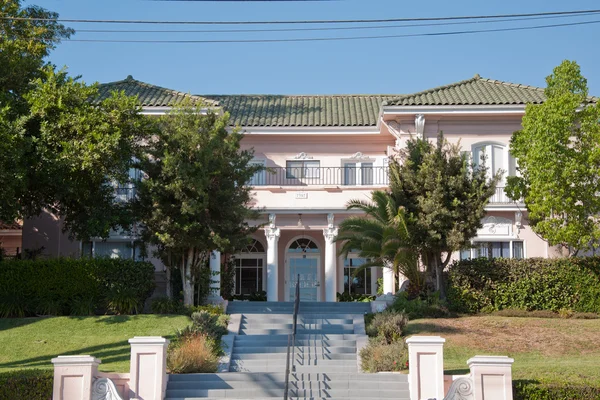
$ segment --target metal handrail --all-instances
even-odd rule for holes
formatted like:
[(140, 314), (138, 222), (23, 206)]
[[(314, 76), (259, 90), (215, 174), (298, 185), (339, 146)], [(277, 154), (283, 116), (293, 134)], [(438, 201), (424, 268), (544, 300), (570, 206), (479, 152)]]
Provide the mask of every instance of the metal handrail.
[[(293, 320), (292, 333), (288, 337), (287, 355), (286, 366), (285, 386), (284, 393), (284, 400), (288, 399), (289, 384), (289, 380), (290, 372), (296, 372), (295, 371), (295, 351), (297, 323), (297, 319), (299, 307), (300, 298), (299, 293), (299, 275), (298, 273), (296, 286), (295, 291), (295, 296), (293, 316)], [(290, 346), (292, 350), (291, 371), (290, 370)]]

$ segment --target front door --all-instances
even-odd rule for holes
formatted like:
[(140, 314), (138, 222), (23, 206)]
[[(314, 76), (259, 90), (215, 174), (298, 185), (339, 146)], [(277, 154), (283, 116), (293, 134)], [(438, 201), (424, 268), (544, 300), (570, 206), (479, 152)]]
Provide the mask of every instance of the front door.
[(299, 285), (300, 301), (318, 301), (318, 296), (317, 294), (319, 286), (318, 275), (318, 264), (319, 260), (318, 256), (303, 254), (294, 254), (289, 256), (289, 278), (288, 282), (289, 286), (289, 301), (295, 301), (295, 294), (296, 282), (299, 281)]

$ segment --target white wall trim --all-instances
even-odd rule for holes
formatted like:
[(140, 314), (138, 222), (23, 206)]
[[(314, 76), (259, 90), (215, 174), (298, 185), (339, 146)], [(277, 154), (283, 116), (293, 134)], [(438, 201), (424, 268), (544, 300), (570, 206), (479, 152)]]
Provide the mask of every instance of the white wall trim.
[(289, 127), (284, 126), (278, 127), (250, 127), (242, 126), (241, 130), (244, 134), (255, 135), (380, 135), (381, 133), (377, 126), (368, 126), (360, 127), (350, 126), (328, 127), (317, 127), (313, 126), (305, 127)]
[(456, 115), (487, 114), (524, 114), (525, 110), (525, 105), (489, 105), (485, 106), (479, 105), (469, 105), (465, 106), (451, 105), (444, 105), (440, 106), (382, 106), (383, 115), (400, 115), (429, 114), (449, 114)]
[[(168, 106), (155, 107), (143, 106), (141, 113), (143, 115), (154, 115), (158, 116), (166, 114), (172, 110), (172, 107)], [(222, 114), (222, 109), (217, 107), (213, 108), (200, 108), (200, 115), (207, 115), (209, 112), (209, 110), (213, 112), (218, 110), (218, 114)]]

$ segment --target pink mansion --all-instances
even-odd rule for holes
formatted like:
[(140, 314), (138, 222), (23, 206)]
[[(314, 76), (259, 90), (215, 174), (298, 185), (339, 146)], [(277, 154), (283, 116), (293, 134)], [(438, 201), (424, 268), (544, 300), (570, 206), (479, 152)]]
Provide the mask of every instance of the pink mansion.
[[(487, 212), (472, 248), (453, 254), (454, 258), (489, 257), (523, 258), (553, 256), (556, 251), (530, 230), (525, 205), (505, 197), (503, 186), (506, 177), (516, 174), (515, 161), (507, 151), (511, 134), (520, 128), (526, 104), (544, 102), (543, 89), (481, 78), (477, 75), (471, 79), (409, 95), (306, 95), (300, 96), (260, 95), (193, 96), (137, 81), (131, 78), (101, 85), (101, 94), (105, 95), (114, 90), (123, 90), (130, 95), (137, 95), (147, 115), (160, 115), (186, 97), (207, 101), (213, 106), (229, 112), (232, 126), (240, 127), (245, 134), (243, 145), (255, 149), (255, 162), (264, 165), (274, 172), (258, 172), (249, 184), (253, 187), (254, 206), (263, 210), (261, 221), (266, 227), (257, 232), (249, 246), (236, 257), (235, 295), (265, 290), (270, 301), (289, 301), (293, 295), (291, 277), (301, 274), (302, 300), (336, 302), (336, 292), (376, 294), (378, 278), (382, 278), (384, 292), (391, 292), (394, 286), (393, 276), (380, 268), (370, 268), (355, 277), (352, 270), (366, 261), (352, 253), (346, 258), (338, 256), (338, 245), (333, 241), (339, 223), (354, 212), (345, 210), (349, 199), (369, 199), (371, 190), (386, 188), (388, 184), (387, 161), (412, 136), (434, 139), (441, 130), (449, 142), (456, 142), (477, 161), (484, 152), (492, 171), (503, 171), (504, 177), (487, 207)], [(48, 213), (25, 222), (23, 228), (23, 249), (34, 249), (43, 246), (48, 256), (74, 256), (87, 255), (139, 258), (131, 236), (116, 233), (107, 241), (74, 242), (61, 232), (61, 222)], [(133, 196), (135, 187), (117, 187), (117, 197), (125, 200)], [(156, 266), (157, 280), (164, 274), (159, 260), (152, 260)]]

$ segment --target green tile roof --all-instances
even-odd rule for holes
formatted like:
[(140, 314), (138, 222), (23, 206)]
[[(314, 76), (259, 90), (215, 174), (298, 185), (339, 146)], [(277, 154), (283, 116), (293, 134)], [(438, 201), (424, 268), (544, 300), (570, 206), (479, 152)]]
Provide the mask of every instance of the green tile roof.
[(205, 99), (201, 97), (153, 85), (136, 80), (130, 74), (126, 79), (119, 81), (102, 84), (99, 85), (99, 94), (97, 102), (110, 96), (110, 93), (114, 91), (124, 91), (127, 96), (137, 96), (141, 105), (147, 107), (159, 107), (176, 105), (180, 103), (186, 98), (192, 100), (193, 103), (206, 102), (215, 105), (213, 101)]
[(531, 86), (510, 83), (483, 78), (476, 74), (473, 78), (455, 83), (404, 96), (388, 101), (385, 105), (402, 106), (471, 105), (523, 105), (528, 103), (539, 104), (545, 101), (544, 89)]
[(385, 101), (398, 97), (398, 95), (313, 95), (299, 96), (277, 95), (207, 95), (205, 97), (219, 102), (231, 116), (231, 125), (251, 127), (349, 127), (376, 126), (381, 105)]

